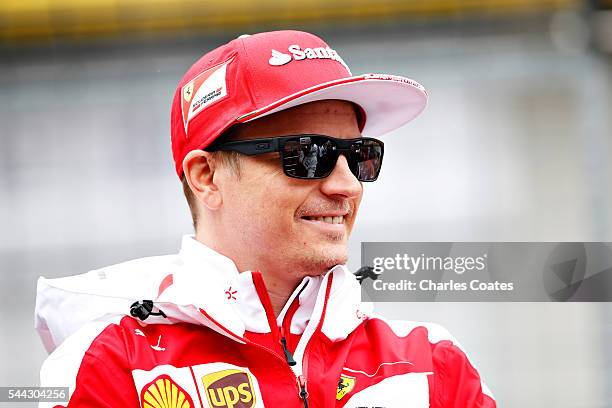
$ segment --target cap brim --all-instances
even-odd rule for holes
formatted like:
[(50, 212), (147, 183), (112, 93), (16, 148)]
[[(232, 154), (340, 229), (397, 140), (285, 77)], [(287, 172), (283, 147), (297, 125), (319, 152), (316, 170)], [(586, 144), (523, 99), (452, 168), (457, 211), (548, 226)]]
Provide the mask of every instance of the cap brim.
[(377, 74), (367, 74), (359, 76), (348, 77), (318, 85), (288, 96), (260, 109), (244, 115), (238, 118), (238, 122), (247, 122), (302, 104), (322, 100), (334, 99), (350, 101), (358, 105), (364, 110), (366, 117), (362, 132), (364, 136), (380, 136), (396, 129), (411, 121), (423, 111), (427, 103), (427, 94), (424, 88), (417, 82), (400, 76)]

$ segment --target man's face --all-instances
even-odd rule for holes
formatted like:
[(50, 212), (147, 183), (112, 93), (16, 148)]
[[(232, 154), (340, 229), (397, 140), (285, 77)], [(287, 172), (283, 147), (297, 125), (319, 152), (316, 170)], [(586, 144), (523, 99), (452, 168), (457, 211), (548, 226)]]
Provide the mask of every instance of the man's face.
[[(362, 185), (350, 171), (345, 156), (340, 156), (332, 173), (325, 179), (306, 180), (291, 178), (285, 175), (280, 164), (279, 153), (240, 157), (240, 176), (233, 173), (225, 166), (216, 174), (222, 198), (219, 214), (224, 231), (232, 235), (230, 247), (225, 252), (235, 260), (240, 270), (283, 269), (297, 278), (323, 273), (333, 266), (347, 262), (347, 241), (353, 226), (362, 195)], [(302, 134), (318, 134), (347, 139), (361, 137), (352, 103), (341, 101), (329, 100), (310, 103), (286, 110), (243, 125), (232, 131), (229, 138), (235, 140)]]

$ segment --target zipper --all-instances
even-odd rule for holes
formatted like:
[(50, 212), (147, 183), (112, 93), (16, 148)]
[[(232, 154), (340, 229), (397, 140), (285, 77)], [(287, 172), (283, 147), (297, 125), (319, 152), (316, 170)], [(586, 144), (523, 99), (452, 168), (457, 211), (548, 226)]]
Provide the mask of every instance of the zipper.
[[(279, 328), (280, 330), (280, 341), (282, 345), (288, 365), (292, 367), (296, 365), (297, 363), (288, 348), (287, 343), (287, 338), (285, 333), (290, 332), (290, 324), (299, 305), (299, 293), (298, 295), (289, 307)], [(296, 375), (296, 380), (299, 396), (302, 400), (305, 408), (308, 408), (308, 393), (306, 385), (306, 377), (302, 374)], [(302, 367), (302, 373), (304, 373), (303, 366)]]
[[(308, 408), (308, 400), (307, 379), (309, 354), (311, 348), (305, 347), (302, 362), (302, 374), (298, 376), (298, 380), (299, 394), (302, 399), (304, 404), (304, 408)], [(333, 275), (330, 275), (327, 282), (327, 286), (326, 286), (323, 306), (318, 324), (310, 338), (307, 340), (310, 342), (315, 334), (321, 331), (324, 318), (326, 314), (328, 300), (330, 295), (333, 279)]]
[(304, 375), (300, 375), (297, 377), (297, 381), (299, 390), (299, 395), (301, 399), (302, 399), (304, 404), (304, 408), (308, 408), (308, 395), (306, 378)]
[[(296, 363), (288, 349), (286, 349), (286, 341), (283, 335), (281, 339), (281, 344), (284, 346), (282, 350), (286, 353), (284, 357), (273, 350), (252, 341), (246, 338), (242, 338), (246, 343), (269, 353), (278, 359), (282, 360), (285, 364), (290, 373), (296, 380), (298, 388), (298, 395), (300, 399), (302, 399), (304, 408), (308, 408), (308, 396), (306, 375), (301, 374), (296, 376), (296, 374), (291, 367), (297, 364)], [(307, 367), (306, 361), (304, 361), (303, 367)]]
[(289, 366), (294, 366), (297, 364), (287, 346), (287, 341), (284, 334), (284, 329), (285, 328), (281, 327), (281, 337), (280, 341), (282, 346), (286, 361)]
[[(281, 324), (280, 331), (276, 322), (269, 296), (264, 283), (263, 278), (260, 272), (252, 271), (253, 282), (268, 319), (270, 329), (274, 338), (278, 340), (283, 351), (284, 358), (274, 351), (266, 347), (253, 342), (247, 339), (249, 343), (254, 345), (271, 353), (282, 360), (287, 364), (286, 367), (290, 370), (298, 385), (298, 397), (303, 400), (304, 408), (308, 408), (308, 394), (306, 386), (306, 377), (303, 373), (297, 374), (292, 367), (297, 364), (293, 356), (287, 347), (287, 342), (284, 333), (284, 329)], [(305, 363), (302, 367), (306, 367)]]
[(308, 363), (308, 353), (309, 349), (306, 347), (304, 354), (302, 362), (302, 374), (298, 375), (297, 380), (300, 398), (303, 400), (304, 408), (308, 408), (308, 401), (307, 378), (305, 372), (307, 375)]
[[(252, 341), (246, 338), (242, 339), (248, 344), (254, 346), (271, 354), (278, 359), (282, 360), (291, 374), (296, 380), (298, 387), (298, 397), (303, 400), (304, 408), (308, 408), (308, 396), (306, 376), (301, 374), (296, 376), (296, 374), (291, 367), (297, 364), (296, 363), (288, 349), (286, 349), (286, 341), (283, 335), (281, 339), (281, 344), (285, 353), (284, 357), (273, 350)], [(307, 366), (305, 363), (303, 367)]]
[[(284, 356), (273, 350), (265, 346), (259, 344), (245, 337), (237, 335), (230, 331), (218, 322), (204, 310), (201, 308), (196, 308), (196, 310), (213, 324), (223, 331), (227, 336), (241, 343), (255, 347), (265, 352), (270, 354), (277, 359), (283, 362), (288, 371), (288, 374), (295, 379), (298, 386), (298, 397), (303, 400), (304, 407), (308, 408), (308, 402), (307, 400), (308, 394), (306, 386), (306, 377), (300, 373), (298, 376), (292, 367), (297, 364), (291, 353), (286, 346), (286, 340), (284, 334), (279, 341), (282, 347)], [(276, 332), (278, 338), (278, 328), (275, 324)], [(303, 367), (307, 367), (305, 360)], [(163, 306), (163, 302), (159, 304)], [(273, 328), (270, 329), (274, 332)]]
[[(301, 293), (305, 286), (303, 286), (298, 293), (296, 297), (292, 300), (292, 304), (288, 308), (279, 327), (281, 331), (281, 337), (285, 337), (286, 345), (287, 349), (291, 349), (290, 341), (291, 339), (290, 333), (291, 327), (291, 322), (296, 312), (299, 307), (299, 297)], [(287, 336), (284, 334), (290, 334)], [(295, 350), (295, 347), (292, 348)]]
[[(305, 343), (302, 359), (301, 373), (299, 373), (293, 368), (297, 363), (291, 353), (288, 349), (283, 327), (279, 328), (276, 323), (276, 319), (272, 319), (269, 313), (272, 309), (269, 297), (265, 287), (262, 276), (260, 272), (253, 271), (252, 274), (254, 285), (259, 296), (269, 321), (269, 325), (273, 336), (279, 340), (284, 356), (269, 348), (244, 337), (237, 335), (230, 331), (218, 322), (202, 309), (198, 308), (199, 312), (207, 318), (210, 322), (218, 327), (230, 337), (246, 344), (251, 345), (264, 351), (284, 362), (286, 367), (296, 381), (298, 392), (298, 396), (303, 402), (304, 408), (308, 408), (308, 397), (307, 380), (308, 358), (310, 349)], [(307, 340), (308, 344), (313, 335), (320, 331), (322, 326), (332, 285), (333, 275), (329, 275), (325, 292), (323, 307), (319, 321), (313, 332)]]
[[(308, 396), (307, 381), (308, 365), (310, 348), (306, 344), (302, 358), (302, 367), (301, 374), (297, 376), (297, 381), (299, 392), (299, 397), (303, 400), (304, 408), (308, 408)], [(325, 290), (324, 302), (319, 321), (313, 333), (306, 341), (310, 342), (315, 334), (320, 332), (322, 327), (327, 308), (327, 303), (330, 295), (333, 279), (333, 275), (330, 275)]]

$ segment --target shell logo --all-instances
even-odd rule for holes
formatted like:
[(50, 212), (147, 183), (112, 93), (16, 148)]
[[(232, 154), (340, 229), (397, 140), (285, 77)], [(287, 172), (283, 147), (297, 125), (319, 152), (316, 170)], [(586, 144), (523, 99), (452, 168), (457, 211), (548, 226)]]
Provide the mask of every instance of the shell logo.
[(175, 382), (168, 375), (164, 374), (159, 376), (149, 383), (144, 386), (141, 392), (141, 398), (142, 408), (195, 408), (193, 401), (187, 392)]

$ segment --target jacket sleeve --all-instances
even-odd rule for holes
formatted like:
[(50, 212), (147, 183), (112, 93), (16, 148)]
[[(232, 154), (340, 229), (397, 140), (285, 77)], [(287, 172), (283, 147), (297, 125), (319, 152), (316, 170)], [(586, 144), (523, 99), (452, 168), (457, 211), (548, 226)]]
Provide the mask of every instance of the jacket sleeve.
[(68, 338), (47, 358), (41, 369), (41, 386), (69, 387), (70, 393), (69, 401), (65, 403), (40, 403), (39, 408), (58, 407), (99, 407), (103, 408), (140, 407), (139, 399), (136, 391), (127, 356), (122, 327), (116, 324), (100, 323), (93, 323), (84, 327)]
[(433, 345), (433, 362), (434, 366), (433, 387), (433, 394), (430, 399), (432, 408), (457, 408), (461, 407), (480, 408), (496, 408), (496, 403), (489, 389), (481, 380), (477, 371), (472, 365), (463, 351), (450, 340), (443, 340)]

